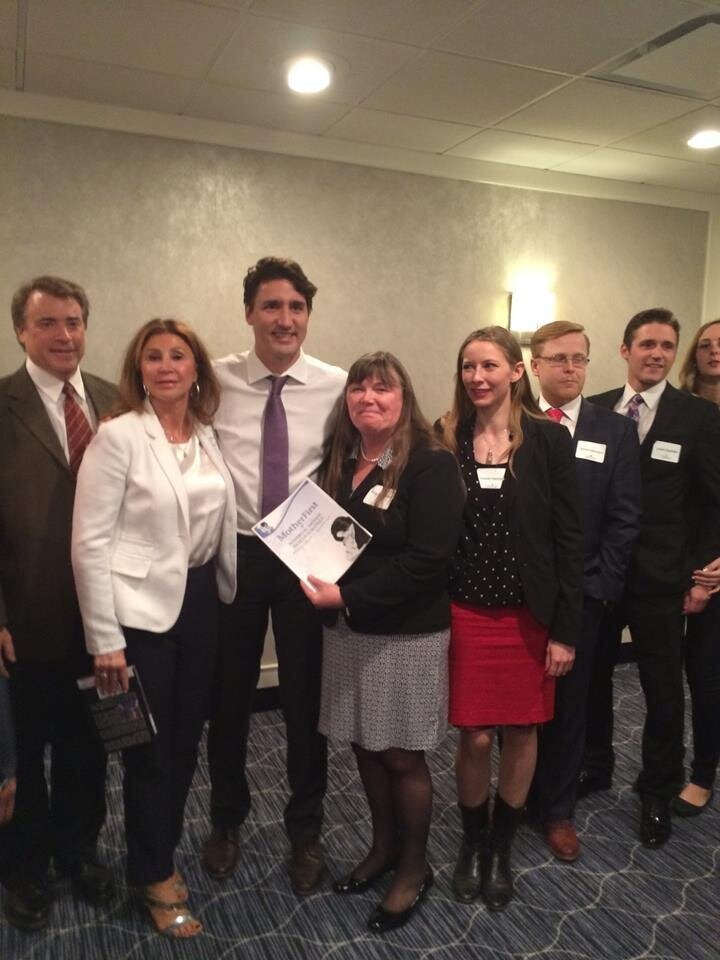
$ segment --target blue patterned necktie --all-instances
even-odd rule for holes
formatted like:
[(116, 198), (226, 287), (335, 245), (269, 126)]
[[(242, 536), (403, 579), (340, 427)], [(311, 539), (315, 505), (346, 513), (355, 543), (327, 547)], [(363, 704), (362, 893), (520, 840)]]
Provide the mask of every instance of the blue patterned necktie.
[(270, 376), (271, 385), (264, 413), (262, 433), (262, 504), (261, 513), (263, 518), (287, 498), (289, 491), (289, 469), (287, 420), (281, 394), (288, 377)]
[(638, 424), (640, 417), (640, 408), (644, 401), (640, 394), (635, 394), (630, 400), (627, 407), (626, 416)]

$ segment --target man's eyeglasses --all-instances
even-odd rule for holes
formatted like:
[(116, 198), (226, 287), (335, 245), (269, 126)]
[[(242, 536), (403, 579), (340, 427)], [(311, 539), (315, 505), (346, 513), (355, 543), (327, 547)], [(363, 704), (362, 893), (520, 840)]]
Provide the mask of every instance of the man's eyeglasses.
[(589, 363), (589, 357), (582, 354), (575, 354), (571, 355), (563, 354), (557, 354), (549, 356), (540, 356), (535, 359), (543, 360), (553, 367), (564, 367), (569, 365), (573, 367), (581, 368), (585, 366)]

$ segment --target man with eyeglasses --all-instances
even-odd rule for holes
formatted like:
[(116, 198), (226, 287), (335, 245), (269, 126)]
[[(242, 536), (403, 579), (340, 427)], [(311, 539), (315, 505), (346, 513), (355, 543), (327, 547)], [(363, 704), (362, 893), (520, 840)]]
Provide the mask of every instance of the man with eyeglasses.
[(595, 648), (606, 605), (616, 602), (622, 596), (628, 563), (639, 528), (640, 506), (640, 476), (637, 432), (633, 423), (582, 398), (589, 358), (589, 340), (581, 324), (559, 321), (544, 325), (536, 331), (531, 340), (531, 369), (540, 384), (539, 404), (549, 417), (566, 426), (573, 437), (584, 534), (584, 597), (582, 630), (575, 647), (576, 655), (573, 670), (556, 682), (555, 718), (539, 732), (537, 768), (527, 803), (530, 816), (541, 826), (547, 843), (557, 860), (574, 861), (581, 851), (573, 820), (577, 782), (584, 751), (587, 695)]
[(629, 627), (646, 705), (646, 715), (642, 739), (642, 768), (634, 786), (641, 798), (640, 838), (644, 846), (655, 849), (665, 843), (671, 834), (670, 802), (684, 784), (682, 649), (685, 615), (700, 613), (709, 600), (707, 588), (693, 583), (692, 574), (720, 555), (720, 415), (714, 404), (673, 388), (666, 380), (677, 353), (680, 325), (671, 310), (654, 307), (634, 315), (626, 326), (620, 351), (628, 366), (625, 386), (590, 399), (636, 422), (639, 434), (643, 506), (639, 537), (633, 552), (623, 599), (604, 624), (591, 677), (585, 758), (578, 791), (583, 793), (610, 788), (614, 759), (612, 743), (612, 673), (623, 627)]

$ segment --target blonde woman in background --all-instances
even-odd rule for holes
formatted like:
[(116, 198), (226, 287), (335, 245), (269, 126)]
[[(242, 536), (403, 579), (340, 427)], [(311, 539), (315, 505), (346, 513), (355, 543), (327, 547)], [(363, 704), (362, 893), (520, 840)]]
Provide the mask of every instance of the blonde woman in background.
[[(671, 801), (671, 811), (682, 818), (701, 814), (711, 802), (720, 756), (720, 595), (720, 558), (704, 568), (694, 572), (694, 581), (715, 593), (701, 613), (688, 616), (685, 643), (685, 669), (691, 696), (693, 743), (693, 758), (689, 780), (679, 795)], [(701, 326), (693, 338), (680, 371), (680, 388), (720, 406), (720, 317)]]
[(124, 751), (124, 790), (128, 883), (142, 888), (144, 900), (158, 933), (175, 938), (196, 936), (203, 928), (187, 907), (188, 890), (173, 858), (181, 837), (185, 804), (196, 765), (197, 748), (207, 713), (217, 642), (218, 598), (229, 603), (235, 594), (235, 500), (232, 482), (216, 443), (211, 422), (218, 405), (219, 390), (206, 349), (191, 328), (179, 321), (154, 319), (139, 329), (127, 349), (119, 388), (122, 414), (102, 424), (85, 454), (78, 477), (73, 526), (72, 561), (88, 651), (93, 655), (97, 688), (104, 693), (128, 688), (128, 664), (136, 665), (158, 729), (153, 743)]

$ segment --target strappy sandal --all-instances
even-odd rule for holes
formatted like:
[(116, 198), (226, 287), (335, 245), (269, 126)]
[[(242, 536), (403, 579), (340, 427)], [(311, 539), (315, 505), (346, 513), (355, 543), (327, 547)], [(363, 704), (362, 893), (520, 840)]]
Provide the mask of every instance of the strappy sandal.
[[(152, 920), (157, 932), (161, 935), (172, 939), (191, 938), (201, 933), (203, 929), (201, 922), (187, 909), (187, 904), (183, 902), (169, 902), (158, 899), (144, 890), (143, 895), (143, 902), (150, 911)], [(165, 927), (160, 927), (152, 914), (152, 910), (156, 909), (176, 913), (170, 922)], [(193, 932), (188, 932), (187, 937), (179, 932), (184, 928), (188, 929), (191, 927), (196, 927)]]
[(186, 902), (189, 896), (189, 891), (186, 882), (178, 870), (177, 869), (172, 877), (174, 889), (176, 893), (178, 901)]

